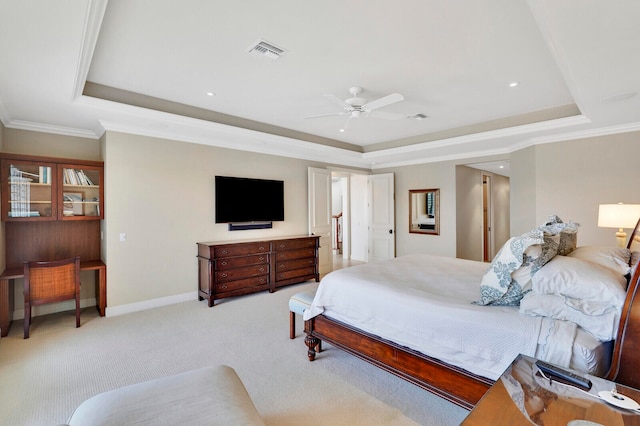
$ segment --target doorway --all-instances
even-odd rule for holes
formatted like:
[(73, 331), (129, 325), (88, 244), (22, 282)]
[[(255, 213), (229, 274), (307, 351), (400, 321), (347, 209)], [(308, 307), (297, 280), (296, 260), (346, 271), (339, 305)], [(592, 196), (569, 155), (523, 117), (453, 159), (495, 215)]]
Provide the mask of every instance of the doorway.
[(487, 163), (480, 163), (456, 166), (456, 256), (463, 259), (490, 262), (498, 250), (510, 236), (510, 185), (508, 173), (508, 161), (504, 160)]
[(487, 262), (491, 261), (493, 257), (493, 247), (494, 245), (492, 229), (492, 218), (493, 218), (491, 209), (492, 201), (491, 197), (492, 192), (491, 183), (491, 176), (483, 173), (482, 175), (483, 187), (483, 204), (482, 208), (483, 212), (483, 260)]

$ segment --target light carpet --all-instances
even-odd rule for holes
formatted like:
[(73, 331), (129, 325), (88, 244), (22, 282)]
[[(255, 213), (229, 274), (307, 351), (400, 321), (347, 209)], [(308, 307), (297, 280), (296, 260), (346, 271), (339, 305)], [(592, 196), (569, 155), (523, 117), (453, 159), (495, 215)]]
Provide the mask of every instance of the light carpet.
[(212, 309), (204, 302), (192, 301), (120, 316), (100, 318), (93, 307), (82, 310), (82, 326), (76, 330), (73, 312), (33, 318), (30, 340), (22, 339), (23, 321), (15, 321), (8, 337), (0, 339), (0, 425), (50, 426), (66, 422), (73, 411), (82, 401), (98, 393), (134, 383), (209, 365), (225, 364), (234, 368), (242, 380), (258, 411), (268, 425), (458, 425), (469, 412), (338, 349), (326, 345), (313, 363), (308, 361), (303, 338), (301, 317), (297, 318), (297, 339), (289, 340), (288, 300), (296, 292), (315, 289), (318, 283), (309, 282), (283, 288), (277, 291), (221, 300)]

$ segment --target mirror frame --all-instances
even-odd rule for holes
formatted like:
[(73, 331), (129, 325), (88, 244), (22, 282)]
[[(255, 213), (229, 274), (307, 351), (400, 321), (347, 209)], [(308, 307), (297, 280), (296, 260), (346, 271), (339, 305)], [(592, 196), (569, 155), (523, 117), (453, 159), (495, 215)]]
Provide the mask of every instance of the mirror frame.
[[(433, 188), (431, 189), (421, 189), (409, 190), (409, 232), (413, 233), (429, 235), (439, 235), (440, 221), (439, 204), (440, 192), (440, 188)], [(418, 213), (418, 209), (420, 206), (419, 199), (421, 194), (425, 194), (424, 199), (424, 214), (426, 214), (427, 205), (426, 204), (427, 194), (433, 194), (433, 217), (434, 221), (432, 229), (429, 223), (428, 228), (422, 228), (419, 223), (414, 223), (414, 218), (417, 218), (420, 213)]]

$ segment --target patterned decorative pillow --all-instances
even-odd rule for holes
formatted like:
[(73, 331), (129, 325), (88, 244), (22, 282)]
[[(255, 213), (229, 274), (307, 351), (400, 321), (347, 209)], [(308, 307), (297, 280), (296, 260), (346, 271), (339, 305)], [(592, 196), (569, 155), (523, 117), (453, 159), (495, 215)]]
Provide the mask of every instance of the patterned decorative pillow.
[(567, 255), (576, 249), (577, 243), (577, 234), (580, 224), (572, 222), (565, 223), (556, 215), (550, 215), (546, 223), (538, 228), (542, 230), (547, 234), (555, 236), (559, 234), (559, 245), (557, 254), (562, 255)]
[(503, 246), (493, 260), (489, 268), (483, 277), (480, 287), (481, 298), (474, 303), (481, 305), (499, 305), (518, 306), (521, 299), (531, 289), (531, 276), (537, 271), (556, 254), (558, 244), (550, 237), (545, 235), (542, 230), (536, 229), (525, 234), (510, 238)]

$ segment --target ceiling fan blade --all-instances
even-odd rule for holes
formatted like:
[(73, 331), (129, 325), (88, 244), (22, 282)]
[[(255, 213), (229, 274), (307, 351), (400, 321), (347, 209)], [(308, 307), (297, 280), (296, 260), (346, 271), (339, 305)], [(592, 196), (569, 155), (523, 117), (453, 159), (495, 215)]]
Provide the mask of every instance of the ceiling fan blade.
[(337, 113), (332, 113), (322, 114), (304, 117), (306, 119), (317, 118), (330, 116), (339, 115), (348, 115), (344, 112), (335, 112)]
[(332, 94), (325, 94), (324, 96), (330, 99), (339, 106), (344, 109), (348, 109), (352, 106), (346, 102), (338, 97)]
[(367, 117), (384, 119), (391, 120), (399, 120), (405, 118), (404, 114), (391, 113), (382, 111), (371, 111), (367, 116)]
[(370, 111), (376, 109), (396, 103), (405, 99), (401, 94), (395, 93), (383, 97), (369, 102), (363, 105), (361, 109)]

